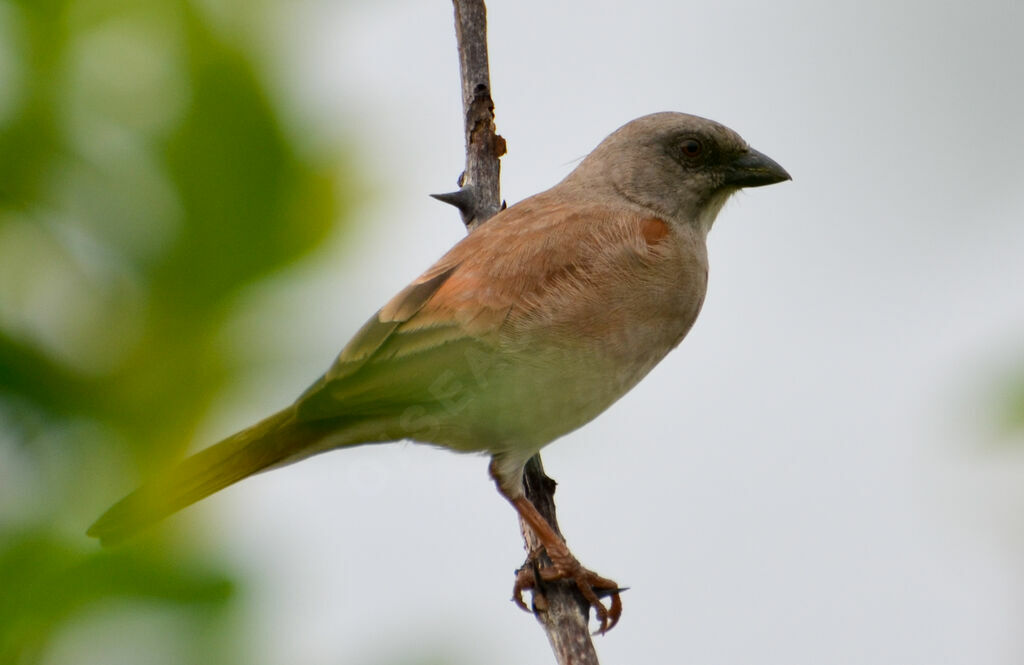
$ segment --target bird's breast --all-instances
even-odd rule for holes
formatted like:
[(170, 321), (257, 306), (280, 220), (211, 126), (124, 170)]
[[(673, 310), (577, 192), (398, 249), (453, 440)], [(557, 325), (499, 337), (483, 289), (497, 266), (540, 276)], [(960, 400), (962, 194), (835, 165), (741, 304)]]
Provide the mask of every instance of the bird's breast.
[(707, 287), (707, 262), (703, 242), (691, 242), (686, 238), (663, 249), (655, 260), (639, 261), (593, 281), (578, 277), (554, 295), (549, 294), (542, 312), (511, 319), (503, 334), (503, 363), (495, 393), (503, 405), (501, 409), (512, 421), (505, 426), (542, 445), (590, 421), (631, 389), (686, 336), (699, 314)]

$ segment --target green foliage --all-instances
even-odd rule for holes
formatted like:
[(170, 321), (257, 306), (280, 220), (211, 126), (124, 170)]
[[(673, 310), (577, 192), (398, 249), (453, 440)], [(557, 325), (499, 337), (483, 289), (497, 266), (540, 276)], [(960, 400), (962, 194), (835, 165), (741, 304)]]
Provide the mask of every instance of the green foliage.
[[(66, 541), (40, 534), (37, 530), (21, 535), (8, 533), (4, 551), (0, 553), (0, 579), (5, 580), (4, 592), (0, 598), (0, 654), (3, 662), (27, 662), (44, 653), (47, 641), (53, 632), (78, 612), (111, 600), (122, 600), (163, 605), (181, 613), (201, 616), (207, 609), (224, 610), (231, 597), (232, 583), (223, 573), (204, 570), (192, 561), (183, 566), (156, 552), (135, 549), (111, 553), (89, 548), (73, 549)], [(208, 617), (216, 621), (216, 611)]]
[(1017, 434), (1024, 433), (1024, 371), (1012, 376), (1003, 382), (1000, 393), (1000, 414), (1004, 428), (1010, 433)]
[(256, 65), (256, 48), (237, 25), (210, 17), (187, 0), (0, 0), (0, 663), (38, 663), (69, 622), (119, 601), (179, 613), (190, 619), (175, 624), (178, 642), (204, 644), (202, 663), (232, 658), (226, 631), (215, 630), (230, 612), (233, 581), (224, 566), (206, 562), (172, 534), (115, 552), (102, 552), (81, 534), (116, 489), (128, 488), (146, 469), (179, 454), (220, 389), (232, 376), (232, 359), (223, 353), (226, 317), (241, 290), (308, 255), (334, 229), (346, 202), (335, 164), (315, 163), (297, 150)]

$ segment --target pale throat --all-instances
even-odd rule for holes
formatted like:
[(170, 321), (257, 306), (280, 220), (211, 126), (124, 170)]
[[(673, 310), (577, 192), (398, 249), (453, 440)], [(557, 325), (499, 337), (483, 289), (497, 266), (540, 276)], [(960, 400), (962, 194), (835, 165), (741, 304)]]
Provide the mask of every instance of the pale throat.
[(731, 196), (739, 190), (732, 188), (724, 188), (715, 192), (705, 203), (701, 208), (697, 216), (695, 223), (702, 235), (706, 238), (712, 227), (719, 213)]

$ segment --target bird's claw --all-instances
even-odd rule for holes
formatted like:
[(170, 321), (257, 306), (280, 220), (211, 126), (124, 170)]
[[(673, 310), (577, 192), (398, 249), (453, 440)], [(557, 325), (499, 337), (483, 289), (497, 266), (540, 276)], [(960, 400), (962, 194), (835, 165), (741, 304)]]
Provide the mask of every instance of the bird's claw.
[[(543, 584), (563, 580), (572, 580), (584, 598), (594, 610), (600, 627), (593, 634), (604, 634), (617, 624), (621, 616), (622, 608), (620, 593), (626, 589), (620, 588), (618, 584), (585, 568), (572, 556), (554, 561), (551, 566), (541, 567), (535, 552), (531, 553), (523, 566), (517, 570), (512, 599), (519, 608), (532, 613), (537, 610), (537, 600), (543, 597)], [(533, 604), (535, 609), (528, 608), (523, 598), (523, 590), (532, 590), (534, 594)], [(610, 606), (606, 607), (599, 598), (610, 597)]]

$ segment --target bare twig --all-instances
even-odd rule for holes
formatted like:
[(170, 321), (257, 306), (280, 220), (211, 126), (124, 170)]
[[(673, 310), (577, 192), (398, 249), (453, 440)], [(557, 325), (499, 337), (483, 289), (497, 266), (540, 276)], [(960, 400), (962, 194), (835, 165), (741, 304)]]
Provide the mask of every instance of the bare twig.
[[(542, 588), (543, 595), (534, 594), (533, 602), (535, 614), (544, 627), (558, 665), (600, 665), (588, 628), (590, 605), (572, 581), (565, 580), (546, 584)], [(527, 497), (560, 536), (554, 501), (555, 481), (545, 474), (539, 453), (528, 461), (524, 475), (524, 483)], [(542, 546), (529, 527), (520, 520), (520, 525), (528, 553)]]
[[(467, 228), (471, 231), (502, 209), (499, 180), (500, 172), (499, 158), (506, 152), (505, 140), (495, 133), (493, 102), (490, 91), (486, 28), (486, 10), (483, 0), (453, 0), (460, 65), (466, 138), (466, 171), (459, 177), (459, 191), (433, 196), (457, 207)], [(545, 629), (559, 665), (599, 665), (588, 627), (590, 605), (571, 581), (548, 583), (534, 593), (533, 604), (536, 616)], [(536, 455), (528, 462), (524, 476), (526, 496), (559, 534), (553, 497), (556, 483), (544, 474), (540, 456)], [(531, 529), (521, 522), (527, 553), (542, 547)]]
[(465, 120), (466, 169), (459, 177), (459, 191), (433, 196), (459, 208), (464, 223), (471, 230), (498, 212), (502, 207), (500, 192), (500, 158), (507, 151), (504, 139), (495, 132), (493, 101), (491, 97), (486, 36), (486, 11), (483, 0), (453, 0), (454, 4)]

